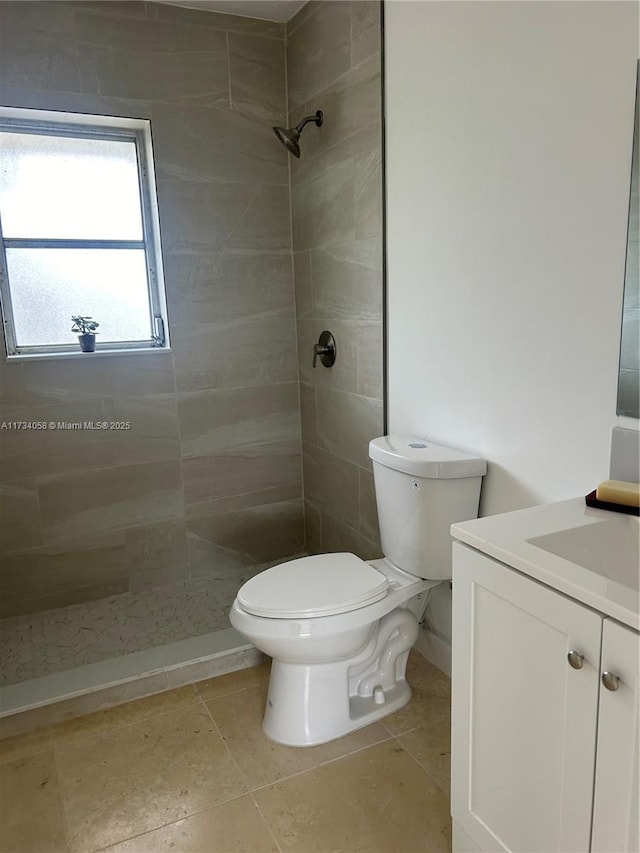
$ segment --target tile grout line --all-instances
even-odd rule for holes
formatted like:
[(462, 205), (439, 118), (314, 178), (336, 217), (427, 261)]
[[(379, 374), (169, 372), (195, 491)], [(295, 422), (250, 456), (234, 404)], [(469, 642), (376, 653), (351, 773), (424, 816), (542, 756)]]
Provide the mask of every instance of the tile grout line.
[[(206, 702), (202, 700), (206, 711), (210, 718), (215, 729), (222, 741), (226, 751), (230, 757), (240, 776), (255, 807), (258, 811), (268, 829), (279, 852), (283, 853), (282, 849), (277, 839), (269, 822), (263, 813), (246, 778), (246, 777), (229, 746), (226, 739), (219, 728), (211, 711)], [(236, 691), (237, 693), (243, 691)]]
[(67, 798), (63, 795), (63, 791), (58, 764), (58, 757), (55, 748), (55, 741), (51, 747), (56, 781), (58, 792), (66, 845), (66, 850), (71, 851), (72, 850), (70, 829), (69, 826), (65, 804)]
[[(247, 792), (243, 792), (237, 795), (208, 806), (206, 808), (195, 811), (171, 821), (131, 835), (103, 847), (93, 848), (86, 853), (99, 853), (102, 851), (108, 851), (114, 847), (135, 839), (142, 838), (154, 832), (176, 824), (217, 808), (247, 795)], [(206, 702), (195, 688), (195, 681), (188, 685), (194, 687), (198, 701), (179, 710), (197, 706), (199, 704), (204, 706), (205, 713), (211, 718), (217, 733), (220, 736), (226, 748), (226, 743), (222, 737), (213, 719), (206, 706)], [(157, 714), (156, 716), (163, 716), (163, 714)], [(142, 720), (138, 722), (143, 722), (146, 720)], [(129, 727), (125, 726), (121, 728)]]
[(396, 736), (393, 736), (399, 747), (407, 753), (414, 762), (425, 774), (434, 787), (448, 799), (450, 804), (450, 790), (445, 792), (412, 751), (398, 739), (409, 732)]
[[(101, 735), (123, 730), (139, 724), (144, 723), (161, 716), (165, 716), (175, 713), (182, 712), (191, 708), (197, 704), (197, 700), (201, 698), (197, 692), (198, 691), (194, 691), (196, 699), (192, 702), (188, 702), (182, 706), (157, 712), (133, 721), (124, 724), (103, 729), (103, 730), (88, 734), (67, 741), (61, 740), (59, 742), (55, 735), (55, 728), (59, 726), (91, 716), (94, 714), (106, 713), (113, 709), (125, 707), (128, 703), (122, 703), (100, 711), (93, 712), (64, 720), (50, 727), (53, 733), (53, 748), (56, 749), (77, 744), (87, 740), (101, 736)], [(162, 691), (157, 694), (151, 694), (150, 697), (142, 697), (138, 700), (132, 700), (132, 703), (138, 701), (142, 701), (153, 696), (160, 695), (171, 691)], [(180, 688), (172, 688), (175, 690)]]

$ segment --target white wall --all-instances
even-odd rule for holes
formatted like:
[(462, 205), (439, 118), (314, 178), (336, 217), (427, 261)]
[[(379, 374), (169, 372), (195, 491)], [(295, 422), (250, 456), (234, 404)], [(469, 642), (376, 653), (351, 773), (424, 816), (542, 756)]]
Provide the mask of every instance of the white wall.
[(584, 494), (608, 476), (610, 435), (615, 413), (638, 36), (637, 2), (408, 2), (393, 0), (385, 5), (389, 334), (389, 431), (413, 433), (483, 454), (490, 464), (483, 491), (482, 515)]

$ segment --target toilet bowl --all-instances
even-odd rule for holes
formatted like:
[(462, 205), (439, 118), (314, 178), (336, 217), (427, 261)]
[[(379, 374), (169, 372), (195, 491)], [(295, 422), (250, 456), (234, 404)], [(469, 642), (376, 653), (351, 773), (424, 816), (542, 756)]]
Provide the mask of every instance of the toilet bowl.
[(351, 553), (324, 554), (297, 559), (273, 567), (251, 578), (239, 591), (229, 616), (232, 626), (273, 659), (263, 729), (272, 740), (292, 746), (309, 746), (329, 741), (362, 727), (404, 706), (412, 695), (405, 677), (408, 654), (415, 641), (430, 589), (451, 576), (449, 530), (451, 523), (476, 517), (481, 479), (487, 468), (484, 460), (419, 439), (388, 435), (369, 444), (373, 461), (384, 558), (367, 563)]

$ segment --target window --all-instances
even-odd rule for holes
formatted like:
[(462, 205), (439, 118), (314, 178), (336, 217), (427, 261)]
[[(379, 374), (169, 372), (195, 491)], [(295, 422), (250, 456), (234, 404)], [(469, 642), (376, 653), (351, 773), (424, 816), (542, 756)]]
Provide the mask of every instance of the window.
[(149, 121), (0, 107), (0, 291), (8, 357), (80, 353), (77, 337), (71, 330), (73, 315), (89, 316), (99, 323), (97, 352), (169, 348), (165, 300)]

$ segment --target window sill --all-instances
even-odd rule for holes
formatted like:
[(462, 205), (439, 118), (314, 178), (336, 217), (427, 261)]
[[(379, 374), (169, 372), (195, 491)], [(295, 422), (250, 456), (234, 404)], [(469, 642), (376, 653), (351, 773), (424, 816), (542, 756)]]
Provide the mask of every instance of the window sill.
[(22, 353), (6, 356), (6, 362), (24, 362), (46, 360), (75, 359), (80, 358), (93, 359), (98, 358), (118, 356), (126, 356), (142, 354), (158, 354), (171, 353), (171, 347), (148, 347), (144, 348), (115, 349), (103, 350), (98, 349), (94, 352), (86, 353), (79, 350), (76, 352), (54, 352)]

